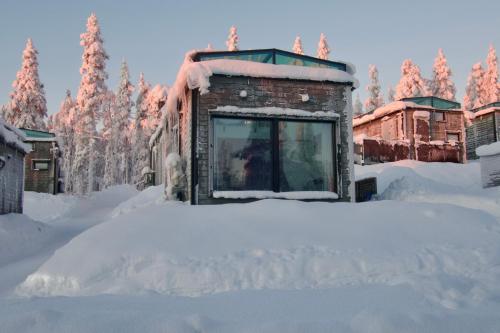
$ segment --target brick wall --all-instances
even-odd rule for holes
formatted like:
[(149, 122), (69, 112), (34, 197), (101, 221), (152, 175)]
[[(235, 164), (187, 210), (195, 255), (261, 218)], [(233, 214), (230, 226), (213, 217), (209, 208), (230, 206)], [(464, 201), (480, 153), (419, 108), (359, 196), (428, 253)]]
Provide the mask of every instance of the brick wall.
[(0, 214), (15, 213), (23, 213), (23, 204), (24, 164), (24, 154), (10, 146), (7, 145), (0, 140), (0, 154), (5, 160), (5, 165), (0, 171)]
[[(244, 108), (266, 107), (268, 106), (306, 110), (311, 112), (318, 111), (334, 111), (340, 115), (338, 122), (340, 132), (338, 136), (340, 140), (336, 143), (341, 143), (340, 156), (338, 163), (338, 170), (339, 182), (338, 191), (341, 196), (342, 200), (350, 200), (349, 188), (351, 184), (349, 164), (349, 153), (348, 146), (351, 139), (349, 135), (352, 124), (351, 115), (343, 114), (347, 104), (344, 99), (345, 85), (336, 83), (278, 79), (238, 77), (230, 77), (215, 75), (210, 78), (210, 93), (197, 97), (197, 147), (198, 203), (203, 204), (213, 203), (215, 201), (210, 198), (209, 169), (209, 111), (219, 106), (231, 105)], [(309, 102), (303, 102), (299, 94), (309, 94)], [(240, 90), (244, 90), (248, 93), (246, 98), (240, 98)], [(350, 89), (347, 97), (351, 100)]]

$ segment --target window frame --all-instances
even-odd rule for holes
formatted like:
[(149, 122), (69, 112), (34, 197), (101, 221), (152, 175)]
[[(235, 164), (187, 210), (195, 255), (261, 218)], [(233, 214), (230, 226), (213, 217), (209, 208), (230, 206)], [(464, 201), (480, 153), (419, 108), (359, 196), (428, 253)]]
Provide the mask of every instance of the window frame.
[[(50, 161), (51, 163), (50, 159), (32, 159), (31, 164), (32, 170), (35, 171), (49, 171), (50, 169)], [(44, 167), (43, 169), (37, 168), (35, 167), (38, 162), (43, 163), (47, 163), (47, 168), (45, 169)]]
[[(453, 141), (456, 142), (462, 142), (461, 139), (461, 133), (458, 131), (446, 131), (446, 141), (444, 141), (448, 143)], [(448, 137), (449, 134), (456, 135), (457, 135), (458, 139), (459, 140), (449, 140)]]
[[(433, 119), (437, 122), (446, 122), (446, 115), (444, 111), (434, 111), (433, 114)], [(437, 114), (442, 114), (442, 120), (438, 120), (436, 117)]]
[(314, 119), (295, 117), (276, 117), (253, 115), (231, 115), (216, 113), (212, 113), (209, 118), (209, 134), (208, 181), (209, 197), (215, 200), (224, 200), (213, 198), (213, 192), (217, 191), (214, 187), (214, 175), (215, 149), (214, 145), (215, 137), (215, 132), (214, 119), (219, 118), (245, 120), (262, 120), (271, 122), (271, 155), (272, 165), (271, 180), (272, 186), (271, 191), (277, 193), (288, 193), (280, 191), (280, 168), (279, 161), (280, 157), (279, 140), (279, 123), (284, 121), (287, 122), (303, 122), (326, 123), (331, 125), (332, 147), (332, 157), (333, 177), (334, 187), (332, 193), (338, 193), (338, 176), (337, 172), (338, 168), (337, 164), (339, 156), (338, 155), (337, 142), (338, 120)]

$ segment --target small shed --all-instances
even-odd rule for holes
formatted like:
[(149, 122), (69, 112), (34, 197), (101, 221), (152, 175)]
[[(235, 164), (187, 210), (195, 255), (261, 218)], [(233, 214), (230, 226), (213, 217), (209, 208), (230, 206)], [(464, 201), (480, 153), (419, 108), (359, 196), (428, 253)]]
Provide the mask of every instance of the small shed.
[(56, 194), (63, 191), (63, 182), (61, 170), (61, 151), (58, 139), (54, 133), (44, 131), (22, 128), (25, 136), (25, 143), (31, 147), (30, 153), (26, 156), (25, 163), (25, 190), (44, 193)]
[(483, 188), (493, 187), (496, 186), (500, 186), (500, 142), (494, 142), (494, 143), (487, 145), (482, 146), (476, 149), (476, 155), (480, 157), (481, 175)]
[(29, 152), (29, 146), (22, 141), (25, 139), (23, 133), (14, 127), (7, 124), (0, 117), (0, 214), (15, 213), (23, 213), (24, 166), (23, 168), (25, 155)]

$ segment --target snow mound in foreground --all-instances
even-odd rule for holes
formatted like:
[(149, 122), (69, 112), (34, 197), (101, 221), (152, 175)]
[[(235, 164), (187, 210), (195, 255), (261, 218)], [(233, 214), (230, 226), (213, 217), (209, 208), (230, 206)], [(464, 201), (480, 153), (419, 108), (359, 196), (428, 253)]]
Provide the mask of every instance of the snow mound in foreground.
[(0, 215), (0, 267), (15, 261), (26, 257), (32, 255), (55, 239), (56, 232), (48, 225), (32, 220), (25, 215), (17, 214), (9, 214), (5, 215)]
[(171, 203), (149, 206), (118, 217), (88, 230), (59, 250), (18, 288), (18, 294), (32, 296), (119, 294), (141, 294), (151, 292), (171, 295), (198, 296), (229, 291), (274, 289), (283, 290), (311, 288), (316, 289), (375, 284), (388, 285), (408, 285), (428, 299), (448, 308), (455, 308), (470, 302), (480, 302), (485, 298), (500, 294), (496, 281), (500, 280), (500, 233), (498, 223), (492, 216), (482, 212), (453, 206), (384, 201), (363, 204), (329, 203), (308, 203), (293, 201), (266, 200), (248, 204), (237, 204), (214, 206), (193, 206)]
[(115, 217), (135, 211), (135, 210), (147, 207), (151, 205), (157, 205), (165, 203), (164, 194), (165, 185), (159, 185), (157, 186), (149, 187), (138, 194), (123, 202), (116, 207), (111, 213), (111, 217)]

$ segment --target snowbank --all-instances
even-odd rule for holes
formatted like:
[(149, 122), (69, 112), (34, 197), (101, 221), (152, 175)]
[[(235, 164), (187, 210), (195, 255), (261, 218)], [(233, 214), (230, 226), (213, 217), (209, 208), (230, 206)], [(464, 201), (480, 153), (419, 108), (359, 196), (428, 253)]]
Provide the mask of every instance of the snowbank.
[(15, 261), (34, 254), (50, 242), (55, 239), (56, 231), (48, 225), (34, 221), (24, 215), (18, 214), (9, 214), (5, 215), (0, 215), (0, 267)]
[(110, 216), (114, 218), (121, 215), (127, 214), (136, 210), (144, 208), (153, 205), (160, 205), (165, 203), (164, 192), (165, 187), (162, 185), (157, 186), (149, 187), (148, 188), (140, 192), (136, 195), (125, 201), (121, 203), (111, 212)]
[(76, 196), (60, 194), (61, 195), (55, 195), (44, 193), (26, 191), (24, 195), (24, 214), (35, 220), (45, 222), (49, 222), (58, 218), (68, 213), (73, 209), (74, 209), (78, 202), (78, 198)]
[(484, 156), (488, 156), (500, 154), (500, 140), (499, 142), (495, 142), (488, 145), (484, 145), (477, 148), (476, 151), (476, 155), (478, 155), (480, 157)]
[(480, 211), (460, 208), (455, 206), (382, 201), (365, 204), (330, 203), (308, 203), (293, 201), (265, 200), (249, 204), (237, 204), (214, 206), (192, 206), (181, 204), (152, 205), (99, 225), (78, 236), (56, 253), (18, 288), (18, 294), (33, 296), (120, 294), (141, 294), (152, 292), (169, 295), (196, 296), (243, 290), (284, 290), (338, 288), (348, 286), (382, 285), (393, 286), (404, 285), (431, 302), (447, 308), (457, 308), (471, 302), (480, 302), (488, 295), (496, 295), (500, 276), (497, 253), (500, 253), (500, 236), (498, 222), (491, 216)]

